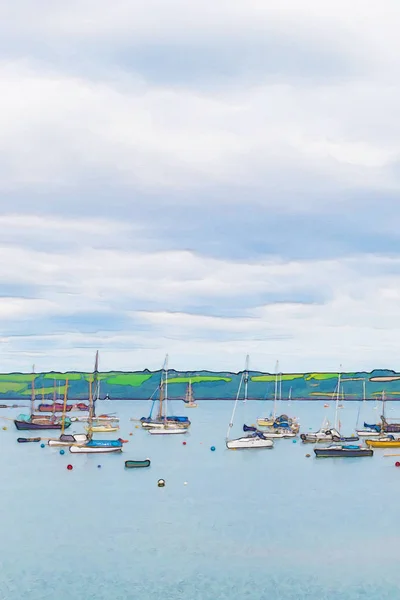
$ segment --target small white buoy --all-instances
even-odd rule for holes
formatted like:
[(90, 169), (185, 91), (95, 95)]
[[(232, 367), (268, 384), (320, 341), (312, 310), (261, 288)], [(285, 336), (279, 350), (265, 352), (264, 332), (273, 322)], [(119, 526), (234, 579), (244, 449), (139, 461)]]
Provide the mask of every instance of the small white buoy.
[(187, 485), (187, 482), (185, 480), (184, 485)]
[(163, 479), (159, 479), (158, 482), (158, 487), (164, 487), (165, 485), (165, 480)]

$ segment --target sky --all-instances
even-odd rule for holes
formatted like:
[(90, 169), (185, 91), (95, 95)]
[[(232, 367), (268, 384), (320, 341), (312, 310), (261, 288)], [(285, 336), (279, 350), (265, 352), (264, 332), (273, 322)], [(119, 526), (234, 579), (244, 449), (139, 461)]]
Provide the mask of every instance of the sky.
[(400, 5), (397, 0), (334, 0), (167, 0), (50, 0), (16, 0), (0, 5), (0, 372), (62, 370), (91, 370), (99, 348), (101, 370), (160, 369), (167, 352), (171, 370), (241, 371), (248, 353), (251, 369), (273, 372), (278, 358), (282, 372), (400, 369), (400, 81)]

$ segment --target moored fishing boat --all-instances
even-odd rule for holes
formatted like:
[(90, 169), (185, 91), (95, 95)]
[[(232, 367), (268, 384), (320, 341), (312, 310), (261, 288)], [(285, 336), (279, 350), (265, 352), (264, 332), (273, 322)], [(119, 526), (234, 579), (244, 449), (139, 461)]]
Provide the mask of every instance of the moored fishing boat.
[(314, 448), (314, 452), (316, 457), (322, 458), (335, 457), (349, 457), (353, 458), (356, 457), (373, 456), (373, 450), (363, 447), (359, 445), (333, 445), (323, 448)]
[(31, 442), (35, 443), (36, 442), (40, 442), (41, 440), (41, 438), (40, 437), (32, 438), (19, 438), (21, 437), (17, 438), (17, 442), (20, 443), (27, 443)]

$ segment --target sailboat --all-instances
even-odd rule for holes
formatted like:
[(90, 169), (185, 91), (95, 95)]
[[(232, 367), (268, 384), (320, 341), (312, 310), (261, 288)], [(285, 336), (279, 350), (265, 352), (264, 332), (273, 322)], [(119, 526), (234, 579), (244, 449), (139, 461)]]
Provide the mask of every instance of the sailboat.
[(152, 435), (163, 435), (167, 434), (174, 435), (187, 433), (189, 425), (183, 426), (179, 423), (168, 421), (167, 415), (168, 397), (168, 355), (166, 355), (163, 372), (164, 372), (164, 380), (162, 379), (160, 387), (159, 410), (157, 420), (157, 426), (148, 428), (148, 432)]
[(358, 425), (361, 409), (361, 408), (365, 406), (366, 398), (366, 389), (365, 380), (363, 380), (363, 400), (360, 404), (357, 416), (356, 427), (355, 431), (356, 431), (357, 436), (362, 437), (369, 437), (367, 438), (375, 437), (379, 437), (381, 434), (381, 425), (369, 424), (364, 422), (364, 429), (358, 429)]
[(278, 377), (279, 361), (277, 361), (275, 371), (275, 383), (274, 398), (273, 413), (271, 413), (269, 417), (261, 417), (257, 419), (257, 425), (265, 427), (270, 427), (274, 425), (276, 415), (276, 411), (278, 391)]
[[(31, 408), (30, 415), (20, 414), (14, 421), (17, 430), (52, 430), (61, 429), (63, 425), (62, 425), (61, 421), (57, 420), (54, 413), (51, 417), (43, 415), (34, 415), (34, 408), (36, 394), (35, 391), (35, 370), (33, 365), (33, 373), (31, 391)], [(70, 419), (64, 419), (64, 428), (70, 427), (71, 423)]]
[(340, 423), (338, 417), (338, 412), (340, 395), (341, 379), (341, 373), (339, 373), (337, 385), (333, 394), (334, 399), (336, 395), (335, 418), (334, 427), (330, 427), (329, 421), (325, 418), (319, 431), (313, 433), (301, 434), (300, 437), (304, 443), (315, 443), (331, 441), (342, 442), (350, 442), (357, 441), (359, 438), (353, 435), (349, 437), (342, 436), (340, 432)]
[(194, 397), (193, 392), (191, 380), (189, 380), (189, 382), (187, 386), (186, 393), (184, 401), (186, 408), (194, 408), (198, 406), (198, 404), (194, 401)]
[(61, 434), (59, 438), (53, 438), (48, 440), (48, 445), (52, 447), (55, 446), (57, 447), (70, 446), (74, 444), (82, 444), (88, 442), (88, 436), (85, 434), (79, 434), (69, 435), (64, 433), (65, 427), (65, 411), (67, 400), (68, 382), (68, 378), (65, 385), (64, 404), (64, 408), (61, 421), (62, 425), (61, 430)]
[(272, 448), (274, 444), (272, 440), (265, 437), (263, 433), (255, 428), (246, 426), (246, 431), (250, 431), (247, 435), (234, 439), (230, 439), (230, 432), (233, 425), (235, 415), (238, 402), (240, 396), (241, 388), (245, 378), (245, 371), (243, 371), (240, 381), (234, 405), (226, 436), (226, 447), (229, 449), (240, 449), (263, 448)]
[[(142, 427), (146, 429), (165, 429), (166, 422), (178, 427), (186, 429), (191, 425), (191, 423), (187, 416), (169, 416), (163, 413), (164, 386), (167, 392), (167, 373), (168, 355), (166, 355), (161, 373), (161, 380), (159, 385), (152, 395), (150, 399), (152, 402), (150, 413), (148, 417), (142, 417), (140, 420)], [(153, 397), (159, 389), (159, 410), (157, 416), (153, 418), (153, 412), (157, 399)], [(165, 372), (165, 378), (163, 377)]]
[(396, 447), (400, 447), (400, 439), (395, 439), (393, 435), (387, 431), (387, 422), (385, 416), (385, 394), (382, 390), (382, 398), (381, 433), (371, 439), (366, 439), (365, 442), (368, 447), (377, 448)]
[[(89, 381), (89, 424), (87, 437), (88, 441), (83, 444), (74, 444), (69, 447), (69, 451), (72, 453), (99, 453), (122, 452), (123, 441), (121, 439), (115, 440), (93, 440), (93, 418), (95, 414), (95, 402), (92, 391), (92, 378)], [(95, 367), (93, 377), (93, 381), (96, 385), (98, 374), (98, 360), (99, 354), (97, 350), (96, 354)]]
[(247, 355), (246, 358), (245, 368), (244, 377), (244, 396), (243, 403), (246, 403), (248, 399), (248, 391), (249, 371), (249, 355)]

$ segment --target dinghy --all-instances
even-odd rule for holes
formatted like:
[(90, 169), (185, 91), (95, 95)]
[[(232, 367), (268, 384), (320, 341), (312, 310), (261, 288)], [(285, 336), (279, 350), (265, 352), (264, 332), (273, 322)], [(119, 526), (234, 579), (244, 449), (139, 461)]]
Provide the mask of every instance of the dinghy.
[(125, 468), (129, 469), (134, 468), (140, 468), (149, 467), (151, 463), (150, 459), (147, 459), (143, 460), (126, 460), (125, 463)]

